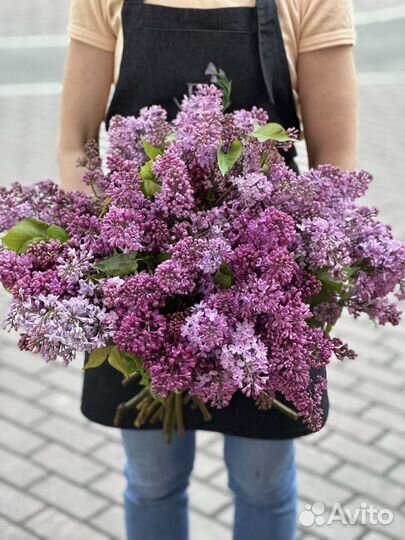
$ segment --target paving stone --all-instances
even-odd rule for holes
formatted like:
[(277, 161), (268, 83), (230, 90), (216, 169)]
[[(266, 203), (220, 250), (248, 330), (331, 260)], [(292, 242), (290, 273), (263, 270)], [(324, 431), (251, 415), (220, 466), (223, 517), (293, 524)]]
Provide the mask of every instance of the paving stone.
[(28, 401), (25, 401), (6, 392), (0, 392), (0, 410), (1, 414), (13, 422), (16, 421), (20, 424), (23, 424), (29, 427), (34, 423), (45, 418), (46, 412), (39, 408), (34, 404)]
[(35, 426), (36, 431), (50, 438), (76, 450), (83, 452), (102, 444), (103, 440), (103, 436), (90, 431), (85, 423), (81, 425), (76, 425), (67, 420), (55, 417), (51, 417)]
[(218, 523), (213, 519), (204, 516), (195, 511), (190, 511), (190, 528), (192, 540), (231, 540), (231, 529)]
[(405, 422), (404, 415), (399, 414), (389, 410), (381, 406), (373, 406), (364, 411), (364, 417), (376, 422), (384, 426), (405, 434)]
[(66, 478), (74, 481), (80, 484), (86, 484), (105, 471), (105, 467), (95, 463), (91, 453), (85, 456), (72, 451), (71, 449), (67, 449), (60, 445), (52, 443), (50, 443), (33, 455), (32, 460), (46, 468)]
[(230, 505), (216, 515), (216, 520), (228, 527), (232, 527), (233, 526), (234, 518), (234, 504), (230, 504)]
[(322, 477), (299, 470), (298, 473), (298, 488), (299, 496), (307, 499), (312, 504), (316, 502), (321, 502), (328, 506), (332, 507), (335, 502), (339, 502), (343, 504), (351, 498), (354, 490), (337, 485), (329, 479), (323, 479)]
[(37, 375), (44, 373), (48, 368), (46, 362), (40, 355), (31, 353), (27, 351), (21, 351), (18, 347), (17, 340), (14, 342), (7, 342), (3, 343), (3, 333), (2, 335), (2, 346), (0, 352), (0, 364), (11, 368), (24, 374)]
[(30, 453), (38, 448), (44, 443), (44, 439), (28, 430), (11, 423), (1, 418), (0, 419), (0, 435), (1, 433), (0, 443), (10, 449), (25, 455)]
[(364, 534), (366, 530), (364, 526), (358, 525), (343, 525), (337, 522), (327, 525), (317, 527), (322, 535), (325, 540), (357, 540), (361, 538)]
[(383, 427), (375, 425), (368, 420), (356, 417), (351, 413), (343, 412), (339, 411), (335, 408), (331, 408), (329, 415), (328, 422), (334, 429), (344, 433), (345, 436), (356, 438), (364, 442), (370, 442), (383, 432)]
[[(89, 431), (100, 435), (107, 439), (108, 439), (122, 443), (121, 429), (113, 426), (108, 426), (85, 420)], [(84, 417), (82, 414), (82, 422)]]
[(206, 430), (197, 430), (196, 433), (196, 446), (199, 447), (204, 447), (210, 445), (215, 442), (221, 439), (223, 439), (222, 438), (221, 434), (220, 434)]
[(37, 403), (47, 410), (48, 414), (62, 416), (73, 420), (82, 423), (84, 419), (84, 417), (80, 410), (80, 401), (77, 396), (63, 392), (59, 390), (51, 390), (37, 400)]
[(83, 384), (83, 378), (82, 374), (70, 369), (70, 367), (68, 366), (53, 365), (55, 366), (49, 366), (48, 372), (41, 377), (41, 380), (61, 388), (65, 392), (71, 393), (78, 397), (81, 393)]
[(229, 495), (231, 495), (231, 492), (228, 486), (228, 473), (226, 468), (222, 468), (222, 470), (218, 473), (211, 477), (208, 481), (208, 483), (214, 486), (218, 489), (220, 489), (224, 492)]
[[(300, 438), (300, 443), (310, 444), (315, 447), (317, 447), (320, 441), (327, 437), (331, 433), (333, 428), (329, 420), (329, 414), (327, 420), (327, 421), (323, 428), (319, 432), (310, 433), (302, 438)], [(332, 409), (330, 409), (330, 415)]]
[(90, 484), (91, 489), (107, 498), (114, 500), (116, 503), (121, 504), (123, 501), (123, 492), (125, 488), (126, 484), (125, 478), (123, 473), (110, 472), (110, 473), (104, 475), (100, 478)]
[(118, 540), (122, 540), (126, 537), (125, 534), (125, 524), (123, 508), (116, 506), (109, 506), (108, 509), (102, 512), (90, 521), (95, 525), (113, 538)]
[(388, 475), (392, 480), (405, 486), (405, 463), (403, 462), (398, 465), (389, 471)]
[(338, 434), (332, 434), (320, 443), (321, 447), (329, 451), (350, 462), (359, 464), (371, 469), (373, 472), (383, 473), (389, 469), (394, 463), (394, 459), (382, 452)]
[(329, 387), (329, 394), (330, 406), (339, 410), (348, 412), (354, 415), (358, 413), (368, 407), (371, 399), (359, 396), (353, 391), (340, 390), (335, 386), (333, 387)]
[(25, 525), (43, 538), (50, 540), (110, 540), (110, 538), (99, 531), (53, 508), (47, 508), (33, 517)]
[(381, 404), (381, 405), (389, 407), (391, 409), (396, 409), (398, 413), (403, 411), (404, 405), (402, 397), (402, 392), (392, 392), (392, 389), (385, 385), (375, 383), (368, 380), (360, 383), (356, 388), (356, 390), (359, 394), (367, 396), (373, 400)]
[(205, 452), (220, 459), (223, 459), (224, 453), (224, 436), (220, 436), (220, 437), (214, 439), (206, 445), (204, 447), (204, 452)]
[(362, 539), (363, 540), (391, 540), (386, 535), (382, 535), (373, 531), (372, 532), (368, 532)]
[(380, 447), (380, 448), (401, 459), (405, 456), (405, 437), (391, 432), (388, 432), (376, 441), (376, 447)]
[[(380, 367), (376, 361), (375, 363), (367, 365), (367, 378), (375, 381), (381, 385), (387, 387), (400, 388), (403, 384), (403, 378), (399, 378), (397, 374), (393, 373), (388, 369), (384, 366)], [(348, 371), (358, 374), (360, 377), (364, 376), (364, 364), (361, 363), (361, 361), (355, 361), (350, 363), (347, 368)], [(377, 354), (380, 359), (380, 349), (378, 349), (378, 353), (374, 348), (376, 356)]]
[(125, 452), (123, 447), (121, 443), (107, 442), (94, 452), (92, 452), (92, 456), (110, 468), (120, 471), (122, 471), (124, 466), (125, 460)]
[(55, 475), (51, 475), (43, 481), (38, 483), (30, 488), (31, 493), (41, 498), (63, 511), (65, 511), (80, 519), (87, 519), (104, 508), (109, 503), (105, 499), (95, 495), (83, 488), (75, 485)]
[[(359, 379), (351, 373), (347, 373), (344, 369), (343, 365), (337, 360), (333, 362), (328, 366), (327, 371), (328, 381), (329, 387), (336, 385), (345, 389), (351, 388), (356, 385), (357, 386)], [(339, 364), (336, 363), (339, 362)]]
[(25, 399), (37, 397), (44, 392), (47, 388), (44, 384), (35, 379), (29, 374), (25, 376), (13, 370), (4, 367), (0, 367), (0, 389), (8, 391), (11, 391)]
[[(383, 377), (381, 380), (390, 384), (397, 385), (383, 364), (388, 364), (391, 360), (397, 349), (387, 346), (381, 347), (384, 332), (380, 327), (374, 331), (372, 321), (368, 322), (369, 327), (359, 332), (351, 339), (350, 329), (346, 329), (345, 331), (350, 347), (351, 345), (358, 355), (354, 361), (344, 361), (345, 366), (351, 371), (361, 377), (361, 371), (365, 363), (367, 364), (368, 374), (369, 378), (374, 379), (380, 375)], [(356, 329), (357, 321), (352, 321), (354, 331)], [(373, 343), (373, 333), (377, 342)]]
[(198, 479), (206, 479), (213, 476), (217, 473), (223, 468), (224, 464), (223, 460), (211, 457), (202, 451), (198, 450), (195, 455), (193, 470), (192, 475)]
[[(318, 474), (325, 474), (333, 468), (339, 463), (339, 460), (335, 457), (321, 448), (308, 445), (302, 442), (298, 441), (297, 445), (296, 460), (298, 466), (303, 467)], [(334, 435), (330, 435), (324, 440), (328, 441)]]
[(34, 540), (39, 538), (36, 536), (34, 537), (32, 533), (28, 532), (21, 528), (0, 517), (0, 530), (1, 536), (3, 540)]
[(391, 367), (397, 371), (398, 373), (403, 374), (403, 372), (405, 365), (404, 359), (401, 357), (394, 359), (391, 365)]
[(40, 510), (44, 507), (44, 504), (30, 495), (7, 484), (1, 481), (0, 482), (0, 489), (1, 497), (0, 514), (7, 518), (11, 519), (16, 522), (22, 522), (32, 515)]
[(45, 470), (37, 466), (26, 458), (23, 458), (13, 454), (0, 448), (0, 461), (1, 465), (0, 470), (0, 477), (10, 483), (21, 488), (42, 477), (46, 474)]
[(223, 507), (230, 503), (230, 496), (219, 492), (219, 491), (213, 488), (206, 483), (201, 482), (195, 479), (192, 479), (189, 487), (190, 507), (206, 515), (211, 515), (218, 511)]
[[(383, 537), (389, 539), (393, 538), (396, 540), (403, 540), (405, 527), (405, 516), (385, 503), (380, 503), (367, 497), (357, 497), (346, 506), (354, 511), (365, 506), (365, 520), (367, 527), (377, 534), (383, 535)], [(377, 512), (382, 510), (386, 510), (381, 516), (386, 519), (390, 517), (387, 511), (393, 513), (393, 519), (391, 523), (384, 524), (379, 521)], [(370, 524), (370, 518), (366, 508), (373, 508), (375, 509), (372, 515), (374, 522)]]
[(388, 481), (384, 478), (373, 474), (360, 468), (345, 463), (331, 474), (331, 479), (342, 484), (355, 492), (374, 497), (377, 501), (381, 501), (385, 504), (391, 505), (395, 507), (403, 502), (403, 490), (398, 486), (393, 485), (393, 483)]
[(304, 535), (298, 535), (298, 540), (323, 540), (326, 538), (323, 536), (315, 536), (311, 534), (312, 535), (306, 534)]

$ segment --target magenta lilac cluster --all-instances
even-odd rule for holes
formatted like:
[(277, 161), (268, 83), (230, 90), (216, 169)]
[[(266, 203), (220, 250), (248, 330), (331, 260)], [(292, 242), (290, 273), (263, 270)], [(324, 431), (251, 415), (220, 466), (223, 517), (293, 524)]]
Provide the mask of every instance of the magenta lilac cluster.
[[(357, 318), (362, 312), (380, 324), (398, 324), (401, 317), (394, 298), (405, 298), (404, 275), (405, 245), (394, 239), (390, 227), (377, 220), (377, 210), (358, 204), (357, 199), (366, 193), (371, 177), (366, 171), (345, 171), (327, 164), (298, 175), (288, 168), (278, 149), (295, 136), (291, 129), (274, 138), (266, 110), (255, 108), (224, 113), (221, 90), (214, 85), (200, 84), (193, 96), (185, 96), (174, 122), (167, 121), (166, 111), (158, 105), (143, 108), (137, 117), (115, 116), (110, 122), (108, 154), (104, 171), (95, 143), (87, 145), (85, 182), (93, 186), (94, 196), (78, 192), (66, 193), (49, 180), (25, 188), (17, 183), (0, 191), (0, 228), (6, 232), (0, 254), (0, 280), (13, 298), (4, 326), (20, 332), (20, 349), (37, 352), (49, 361), (61, 357), (67, 365), (77, 352), (112, 346), (140, 360), (149, 377), (152, 391), (164, 399), (172, 391), (187, 391), (215, 407), (226, 407), (237, 390), (256, 401), (259, 408), (266, 408), (278, 392), (292, 404), (312, 430), (320, 429), (322, 421), (320, 404), (327, 381), (312, 375), (314, 369), (327, 366), (333, 353), (340, 359), (356, 354), (330, 332), (344, 309)], [(25, 244), (14, 234), (29, 221)]]

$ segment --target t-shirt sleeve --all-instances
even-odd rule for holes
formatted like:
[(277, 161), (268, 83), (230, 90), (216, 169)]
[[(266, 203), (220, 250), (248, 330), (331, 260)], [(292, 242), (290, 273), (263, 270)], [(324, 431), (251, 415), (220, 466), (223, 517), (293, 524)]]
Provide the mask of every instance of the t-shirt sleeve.
[(109, 23), (107, 0), (70, 0), (69, 20), (67, 29), (69, 37), (89, 44), (107, 51), (114, 51), (115, 47), (116, 39), (113, 29)]
[(318, 49), (339, 45), (354, 45), (356, 40), (353, 12), (352, 0), (299, 0), (300, 6), (300, 17), (301, 21), (298, 48), (299, 53), (307, 52)]

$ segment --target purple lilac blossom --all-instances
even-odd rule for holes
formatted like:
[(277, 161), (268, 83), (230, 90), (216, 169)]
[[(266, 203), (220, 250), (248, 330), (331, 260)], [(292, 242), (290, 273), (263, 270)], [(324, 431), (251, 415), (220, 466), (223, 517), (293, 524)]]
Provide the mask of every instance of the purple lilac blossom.
[[(264, 126), (269, 120), (267, 111), (257, 107), (224, 113), (220, 88), (200, 83), (194, 96), (184, 96), (179, 113), (172, 123), (167, 120), (167, 112), (159, 105), (141, 108), (138, 116), (114, 116), (110, 123), (105, 174), (96, 142), (88, 143), (83, 182), (95, 186), (97, 197), (79, 191), (65, 192), (49, 179), (24, 188), (18, 182), (0, 190), (0, 231), (8, 231), (25, 218), (39, 219), (65, 229), (69, 240), (33, 238), (24, 253), (0, 247), (0, 281), (13, 298), (4, 326), (20, 333), (19, 348), (41, 354), (47, 361), (59, 358), (69, 364), (77, 353), (111, 345), (141, 357), (155, 393), (165, 398), (173, 391), (186, 391), (217, 408), (227, 407), (238, 390), (254, 399), (258, 408), (269, 409), (275, 396), (288, 402), (314, 431), (322, 427), (322, 403), (327, 381), (313, 372), (329, 364), (332, 353), (339, 359), (353, 359), (356, 353), (330, 331), (345, 309), (354, 319), (364, 314), (379, 324), (399, 324), (401, 314), (394, 300), (405, 298), (405, 244), (394, 238), (390, 226), (377, 220), (378, 210), (360, 205), (357, 200), (365, 194), (372, 178), (368, 171), (345, 171), (325, 164), (298, 175), (288, 167), (278, 150), (283, 146), (272, 140), (261, 142), (249, 135), (256, 124)], [(117, 276), (95, 272), (95, 264), (114, 255), (136, 252), (140, 262), (134, 274)], [(143, 194), (141, 168), (150, 158), (143, 143), (159, 148), (151, 169), (162, 189), (152, 199)], [(242, 154), (231, 170), (223, 175), (216, 160), (219, 147), (226, 152), (236, 138), (242, 142)], [(232, 277), (226, 287), (214, 278), (224, 262)], [(297, 134), (292, 130), (286, 130), (293, 139)]]

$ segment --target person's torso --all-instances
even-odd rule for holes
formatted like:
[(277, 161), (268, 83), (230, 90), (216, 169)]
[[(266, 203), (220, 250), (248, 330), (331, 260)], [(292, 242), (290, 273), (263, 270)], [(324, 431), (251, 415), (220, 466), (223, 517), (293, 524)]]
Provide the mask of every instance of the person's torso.
[[(301, 117), (297, 87), (297, 80), (296, 63), (298, 52), (299, 18), (296, 8), (296, 0), (275, 0), (278, 9), (280, 26), (283, 38), (288, 64), (293, 94), (298, 117)], [(214, 9), (242, 7), (248, 7), (252, 8), (256, 7), (256, 0), (145, 0), (143, 4), (171, 7), (175, 8)], [(114, 84), (118, 81), (122, 58), (124, 41), (123, 37), (122, 20), (122, 8), (124, 0), (104, 0), (106, 3), (106, 16), (113, 31), (116, 36), (116, 40), (114, 70)]]
[(254, 105), (267, 111), (270, 120), (281, 124), (286, 128), (300, 128), (299, 124), (276, 0), (257, 0), (256, 6), (240, 6), (212, 9), (201, 9), (166, 6), (141, 0), (124, 0), (121, 16), (124, 40), (120, 72), (106, 119), (107, 129), (111, 118), (114, 114), (127, 115), (137, 115), (142, 107), (161, 104), (167, 112), (168, 119), (173, 119), (177, 113), (182, 97), (198, 83), (210, 83), (205, 71), (211, 63), (225, 73), (232, 83), (231, 110), (249, 109)]

